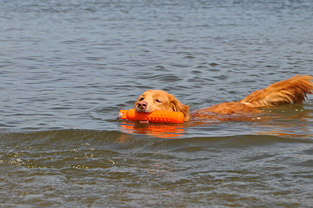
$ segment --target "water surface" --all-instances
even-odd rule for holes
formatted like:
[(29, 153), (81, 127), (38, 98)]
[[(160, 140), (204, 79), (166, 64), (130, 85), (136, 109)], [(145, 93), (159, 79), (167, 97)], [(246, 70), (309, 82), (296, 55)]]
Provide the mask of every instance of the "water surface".
[(163, 207), (310, 207), (313, 202), (312, 182), (313, 140), (313, 98), (311, 94), (304, 105), (290, 105), (271, 109), (274, 119), (251, 122), (241, 122), (211, 123), (206, 125), (190, 127), (183, 125), (140, 125), (116, 120), (119, 110), (132, 108), (137, 96), (147, 89), (158, 89), (167, 90), (193, 109), (203, 108), (220, 102), (240, 100), (253, 91), (298, 74), (312, 74), (313, 62), (312, 54), (313, 40), (313, 4), (310, 0), (289, 1), (285, 0), (251, 1), (240, 0), (208, 1), (142, 1), (138, 0), (122, 1), (75, 0), (65, 1), (14, 0), (0, 2), (0, 91), (1, 101), (0, 116), (0, 206), (7, 207)]

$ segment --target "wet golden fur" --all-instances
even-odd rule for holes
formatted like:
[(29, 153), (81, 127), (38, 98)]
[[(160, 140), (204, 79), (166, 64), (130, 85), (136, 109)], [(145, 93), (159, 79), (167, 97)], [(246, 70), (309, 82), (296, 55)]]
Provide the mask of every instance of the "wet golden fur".
[[(185, 117), (185, 121), (188, 121), (190, 117), (189, 110), (189, 106), (182, 104), (176, 97), (171, 94), (167, 93), (166, 91), (160, 90), (148, 90), (143, 93), (143, 94), (139, 96), (136, 102), (134, 107), (137, 111), (142, 112), (152, 112), (156, 110), (168, 111), (183, 112)], [(140, 101), (145, 101), (147, 104), (147, 108), (143, 110), (139, 109), (138, 105)]]
[(243, 117), (247, 114), (255, 112), (259, 112), (260, 107), (274, 106), (286, 104), (296, 104), (294, 103), (302, 104), (308, 94), (312, 94), (313, 90), (313, 77), (308, 75), (299, 75), (289, 79), (275, 83), (262, 90), (255, 91), (240, 101), (234, 102), (228, 102), (219, 104), (203, 109), (193, 111), (193, 113), (189, 114), (189, 106), (183, 104), (174, 96), (162, 90), (147, 90), (138, 98), (134, 107), (137, 111), (146, 112), (152, 112), (156, 110), (163, 110), (183, 112), (185, 116), (185, 121), (187, 121), (194, 117), (205, 117), (209, 119), (213, 116), (207, 116), (209, 112), (215, 115), (229, 115), (236, 114), (236, 118), (241, 116)]

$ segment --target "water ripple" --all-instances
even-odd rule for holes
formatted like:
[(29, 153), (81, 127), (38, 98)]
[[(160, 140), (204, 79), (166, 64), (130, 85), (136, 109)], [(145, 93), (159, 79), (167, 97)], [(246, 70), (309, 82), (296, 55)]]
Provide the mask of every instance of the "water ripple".
[(167, 90), (193, 109), (197, 109), (221, 102), (240, 100), (253, 91), (265, 87), (271, 83), (299, 74), (312, 74), (312, 52), (313, 42), (312, 11), (313, 5), (310, 0), (294, 1), (258, 1), (254, 0), (194, 1), (167, 0), (155, 1), (98, 1), (94, 0), (68, 1), (15, 0), (11, 1), (1, 1), (0, 26), (0, 93), (1, 97), (0, 148), (0, 184), (0, 206), (7, 207), (31, 206), (46, 207), (140, 207), (144, 206), (197, 207), (245, 207), (249, 206), (270, 207), (312, 207), (312, 118), (313, 103), (310, 95), (303, 108), (295, 105), (271, 109), (272, 121), (248, 122), (208, 123), (202, 126), (140, 125), (116, 120), (118, 110), (132, 108), (136, 99), (144, 90), (153, 88)]

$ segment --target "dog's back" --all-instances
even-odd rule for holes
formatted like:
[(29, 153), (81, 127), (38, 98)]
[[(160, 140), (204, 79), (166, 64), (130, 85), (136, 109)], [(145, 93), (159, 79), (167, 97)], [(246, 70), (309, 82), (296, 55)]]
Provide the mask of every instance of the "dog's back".
[(232, 120), (249, 120), (255, 116), (262, 112), (259, 108), (264, 107), (276, 106), (280, 105), (289, 104), (302, 104), (307, 96), (307, 94), (312, 94), (313, 90), (313, 77), (308, 75), (299, 75), (289, 79), (275, 83), (262, 90), (258, 90), (252, 93), (243, 99), (239, 101), (235, 102), (228, 102), (214, 105), (207, 108), (193, 111), (191, 116), (194, 121), (217, 120), (221, 121)]
[(262, 90), (255, 91), (239, 102), (252, 107), (259, 107), (274, 106), (286, 104), (303, 104), (307, 95), (308, 94), (312, 94), (313, 88), (313, 82), (312, 84), (313, 77), (308, 75), (299, 75), (289, 79), (275, 83)]

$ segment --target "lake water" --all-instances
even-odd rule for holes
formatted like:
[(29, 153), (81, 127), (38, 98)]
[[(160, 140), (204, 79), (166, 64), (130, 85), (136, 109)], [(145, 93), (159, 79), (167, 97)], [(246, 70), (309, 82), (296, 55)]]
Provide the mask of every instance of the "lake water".
[(203, 108), (221, 102), (240, 100), (254, 90), (263, 88), (272, 83), (299, 74), (313, 75), (313, 2), (309, 0), (210, 0), (206, 1), (168, 0), (153, 1), (135, 0), (112, 1), (106, 0), (72, 0), (66, 1), (14, 0), (10, 1), (0, 0), (0, 91), (1, 101), (0, 116), (0, 207), (9, 207), (311, 207), (313, 203), (313, 96), (309, 95), (305, 105), (290, 105), (271, 109), (274, 119), (255, 122), (228, 122), (189, 127), (184, 125), (141, 125), (116, 120), (119, 110), (132, 108), (138, 95), (147, 89), (158, 89), (167, 90), (193, 109)]

